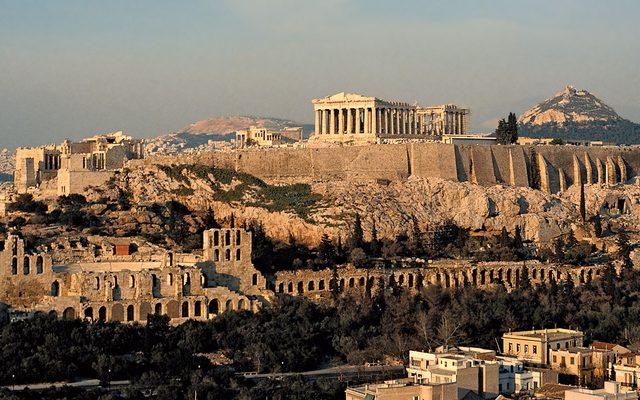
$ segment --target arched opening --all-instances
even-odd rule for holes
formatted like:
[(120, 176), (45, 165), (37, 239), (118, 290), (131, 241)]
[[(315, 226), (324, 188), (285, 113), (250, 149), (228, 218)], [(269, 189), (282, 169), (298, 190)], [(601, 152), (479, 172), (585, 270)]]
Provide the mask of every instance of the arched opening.
[(16, 257), (13, 257), (12, 260), (12, 266), (11, 271), (12, 275), (17, 275), (17, 273), (18, 261)]
[(189, 317), (189, 305), (186, 301), (182, 303), (181, 314), (182, 317), (185, 318)]
[(112, 306), (111, 319), (111, 320), (116, 321), (123, 322), (124, 320), (124, 306), (121, 304), (117, 303)]
[(129, 305), (127, 308), (126, 316), (126, 320), (129, 321), (133, 321), (134, 319), (134, 307), (133, 305)]
[(208, 309), (208, 313), (217, 315), (219, 312), (219, 303), (217, 299), (213, 299), (209, 302)]
[(240, 299), (238, 302), (238, 310), (244, 310), (245, 308), (245, 303), (244, 299)]
[(404, 275), (405, 274), (400, 274), (398, 278), (398, 284), (399, 286), (403, 286), (405, 280)]
[(241, 239), (241, 234), (239, 230), (237, 230), (236, 233), (236, 245), (240, 245)]
[(202, 273), (201, 276), (201, 287), (205, 288), (208, 287), (208, 276), (206, 274)]
[(217, 262), (219, 261), (219, 251), (220, 250), (216, 249), (214, 251), (214, 261)]
[(339, 288), (340, 290), (344, 290), (345, 282), (344, 278), (341, 278), (339, 282)]
[(450, 277), (448, 273), (444, 273), (445, 285), (446, 288), (449, 288), (450, 286)]
[(76, 318), (76, 314), (74, 309), (71, 307), (69, 307), (65, 309), (63, 313), (63, 319), (68, 320), (72, 320)]
[(511, 283), (511, 271), (512, 273), (511, 269), (507, 269), (506, 274), (506, 283), (510, 285), (511, 285), (512, 281)]
[(57, 297), (59, 296), (60, 286), (58, 282), (59, 281), (54, 281), (51, 285), (51, 290), (50, 292), (52, 297)]
[(95, 289), (98, 290), (100, 289), (100, 277), (96, 277), (95, 280)]
[(414, 278), (413, 274), (408, 274), (408, 287), (412, 288), (414, 284)]
[(121, 289), (118, 285), (117, 287), (117, 281), (116, 283), (112, 290), (112, 299), (118, 301), (116, 300), (121, 300)]
[(201, 301), (196, 301), (194, 304), (194, 316), (197, 317), (201, 317), (202, 313), (201, 309), (202, 305)]
[(240, 249), (236, 249), (236, 259), (238, 262), (241, 258), (241, 251)]
[(349, 277), (349, 287), (352, 288), (355, 286), (355, 280), (352, 276), (350, 279)]
[(278, 287), (278, 291), (279, 293), (283, 293), (284, 291), (284, 283), (280, 282), (282, 283), (279, 283)]
[(226, 303), (226, 311), (230, 311), (233, 310), (233, 304), (232, 300), (228, 300)]
[(520, 269), (516, 269), (515, 276), (515, 285), (516, 287), (519, 286), (520, 282)]
[(172, 286), (173, 284), (173, 275), (172, 273), (168, 273), (167, 278), (167, 284), (168, 286)]
[(130, 288), (134, 288), (135, 286), (135, 277), (133, 274), (129, 276), (129, 286)]
[[(489, 283), (494, 283), (494, 272), (495, 271), (491, 270), (489, 272)], [(502, 270), (498, 270), (498, 280), (501, 281), (502, 281)]]
[(84, 315), (85, 319), (87, 319), (91, 321), (93, 320), (93, 308), (91, 307), (89, 307), (84, 310)]
[(536, 280), (537, 278), (537, 271), (534, 267), (534, 269), (532, 269), (532, 280)]
[(554, 280), (554, 278), (553, 271), (549, 270), (551, 271), (548, 271), (548, 279), (549, 281)]
[(299, 283), (298, 281), (297, 288), (297, 293), (299, 294), (303, 294), (304, 290), (303, 286), (303, 282), (301, 280)]
[(256, 273), (255, 272), (252, 276), (252, 285), (256, 286), (258, 283), (258, 274)]
[(24, 257), (23, 262), (23, 273), (24, 275), (28, 275), (30, 272), (30, 261), (29, 257)]
[(292, 293), (293, 291), (293, 284), (294, 283), (290, 282), (288, 284), (288, 293)]
[(230, 261), (231, 257), (231, 254), (230, 249), (226, 249), (225, 252), (225, 259), (226, 261)]
[(561, 281), (562, 277), (562, 275), (561, 271), (557, 271), (556, 275), (557, 279), (555, 280), (560, 281)]
[(106, 308), (107, 307), (103, 306), (99, 308), (98, 313), (98, 319), (101, 321), (106, 321), (107, 317), (106, 312)]
[(365, 279), (364, 277), (360, 277), (359, 279), (359, 283), (358, 283), (360, 287), (366, 286), (365, 285)]
[(544, 282), (545, 278), (545, 271), (544, 269), (540, 269), (540, 281)]
[(154, 309), (155, 316), (156, 315), (162, 315), (162, 304), (160, 303), (156, 303)]
[(52, 318), (57, 318), (58, 316), (57, 312), (55, 310), (51, 310), (48, 314), (48, 315), (54, 317)]
[(219, 244), (219, 233), (218, 231), (214, 231), (214, 246), (218, 246)]
[(480, 285), (485, 285), (486, 283), (486, 272), (485, 270), (481, 270), (480, 275)]
[(312, 279), (310, 282), (309, 280), (307, 287), (308, 285), (308, 291), (312, 291), (315, 290), (315, 283)]
[(36, 259), (36, 273), (38, 274), (42, 274), (43, 272), (43, 258), (42, 256), (38, 256)]
[(318, 290), (325, 290), (325, 282), (324, 280), (320, 280), (318, 286)]
[(230, 236), (230, 232), (228, 229), (225, 233), (225, 245), (228, 246), (231, 244)]

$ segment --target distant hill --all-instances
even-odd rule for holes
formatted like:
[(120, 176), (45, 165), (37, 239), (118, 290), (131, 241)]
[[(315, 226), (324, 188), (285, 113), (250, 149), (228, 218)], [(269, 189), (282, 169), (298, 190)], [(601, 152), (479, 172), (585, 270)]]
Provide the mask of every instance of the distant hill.
[(588, 91), (568, 86), (563, 90), (557, 93), (552, 97), (535, 106), (520, 116), (519, 120), (520, 128), (520, 136), (539, 137), (556, 137), (566, 140), (600, 140), (623, 144), (640, 144), (640, 125), (620, 117), (613, 109)]
[(242, 116), (222, 116), (199, 121), (193, 123), (177, 131), (146, 140), (146, 148), (147, 154), (169, 154), (187, 151), (196, 151), (208, 149), (225, 144), (220, 142), (230, 142), (235, 139), (235, 131), (247, 129), (251, 126), (265, 127), (276, 131), (288, 127), (303, 127), (303, 137), (308, 138), (314, 129), (313, 125), (299, 123), (289, 120), (264, 117)]
[(15, 164), (15, 151), (11, 151), (7, 149), (0, 149), (0, 182), (9, 182), (13, 180), (13, 175)]

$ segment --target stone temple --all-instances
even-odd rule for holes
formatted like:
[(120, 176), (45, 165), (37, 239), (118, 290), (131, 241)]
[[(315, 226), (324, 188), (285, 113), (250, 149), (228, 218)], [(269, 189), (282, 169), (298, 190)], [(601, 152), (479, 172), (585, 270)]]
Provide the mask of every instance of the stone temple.
[(16, 153), (16, 166), (14, 174), (14, 188), (19, 193), (24, 193), (33, 188), (39, 188), (42, 193), (60, 195), (66, 195), (74, 193), (82, 193), (87, 186), (99, 186), (112, 177), (115, 170), (122, 168), (127, 160), (144, 158), (144, 141), (127, 136), (121, 131), (99, 135), (77, 142), (73, 142), (67, 139), (60, 145), (47, 145), (35, 148), (17, 148)]
[(315, 113), (315, 133), (310, 140), (316, 141), (345, 143), (349, 142), (358, 143), (382, 143), (415, 140), (440, 140), (443, 135), (466, 135), (470, 110), (458, 107), (451, 104), (433, 107), (423, 107), (403, 102), (381, 100), (377, 98), (342, 92), (334, 95), (312, 101)]

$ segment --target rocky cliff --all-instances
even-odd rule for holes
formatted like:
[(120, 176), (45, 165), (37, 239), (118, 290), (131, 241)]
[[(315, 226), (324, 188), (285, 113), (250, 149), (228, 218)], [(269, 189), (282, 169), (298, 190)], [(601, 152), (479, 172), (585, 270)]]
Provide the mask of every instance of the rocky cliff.
[[(279, 187), (286, 198), (295, 197), (304, 202), (299, 192), (287, 192), (292, 180), (267, 185), (262, 181), (231, 171), (211, 173), (199, 168), (184, 167), (174, 168), (146, 165), (126, 170), (117, 177), (110, 188), (89, 192), (89, 197), (116, 196), (118, 192), (130, 192), (132, 203), (142, 205), (177, 200), (193, 210), (212, 208), (218, 220), (226, 220), (233, 212), (237, 222), (250, 221), (261, 221), (270, 237), (286, 242), (292, 237), (303, 243), (313, 246), (317, 245), (323, 233), (346, 238), (351, 229), (355, 213), (361, 214), (366, 237), (370, 234), (374, 222), (380, 237), (392, 238), (400, 233), (411, 231), (414, 217), (421, 228), (427, 229), (446, 219), (452, 219), (460, 226), (479, 232), (498, 233), (504, 226), (511, 232), (517, 224), (522, 227), (525, 238), (538, 242), (548, 242), (559, 235), (569, 232), (573, 224), (579, 224), (579, 187), (573, 187), (560, 195), (553, 195), (529, 188), (498, 185), (485, 187), (465, 182), (454, 182), (436, 178), (411, 178), (402, 181), (386, 182), (352, 182), (337, 180), (310, 183), (311, 196), (306, 208), (298, 208), (293, 202), (279, 208), (273, 206), (274, 199), (263, 194), (268, 188)], [(607, 188), (597, 185), (586, 185), (585, 190), (588, 216), (603, 210), (615, 209), (623, 198), (625, 214), (615, 217), (632, 225), (640, 223), (639, 186), (629, 185)], [(121, 222), (139, 224), (141, 231), (153, 232), (153, 217), (140, 212), (123, 214)]]
[(563, 90), (557, 93), (551, 98), (544, 101), (525, 112), (519, 119), (520, 127), (520, 136), (543, 137), (556, 137), (566, 140), (601, 140), (609, 142), (633, 144), (640, 143), (640, 125), (622, 118), (609, 106), (592, 94), (585, 90), (568, 86)]

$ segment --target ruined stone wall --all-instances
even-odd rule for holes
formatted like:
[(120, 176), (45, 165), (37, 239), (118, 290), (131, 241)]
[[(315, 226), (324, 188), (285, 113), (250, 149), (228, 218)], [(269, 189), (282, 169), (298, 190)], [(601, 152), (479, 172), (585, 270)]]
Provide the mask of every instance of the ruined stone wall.
[[(196, 163), (232, 169), (251, 174), (266, 180), (293, 179), (302, 181), (343, 179), (348, 180), (402, 180), (410, 176), (439, 178), (454, 181), (467, 181), (486, 186), (501, 184), (520, 186), (530, 186), (535, 172), (531, 165), (538, 165), (537, 173), (541, 178), (541, 189), (551, 193), (563, 191), (580, 182), (596, 184), (611, 184), (621, 183), (635, 177), (640, 169), (640, 147), (582, 147), (578, 146), (458, 145), (435, 143), (410, 143), (319, 148), (250, 149), (222, 152), (201, 153), (194, 155), (152, 157), (148, 159), (130, 161), (129, 166), (159, 164)], [(531, 163), (534, 156), (537, 162)]]
[[(368, 289), (374, 291), (387, 287), (395, 286), (413, 289), (429, 285), (439, 285), (445, 288), (472, 287), (489, 288), (499, 284), (511, 290), (521, 285), (526, 276), (532, 285), (549, 283), (552, 279), (558, 282), (571, 278), (574, 284), (578, 285), (600, 278), (604, 271), (605, 265), (578, 267), (543, 263), (535, 261), (519, 262), (492, 262), (474, 263), (462, 261), (444, 261), (425, 265), (403, 268), (368, 268), (364, 269), (350, 268), (338, 269), (337, 287), (341, 291), (353, 289)], [(319, 271), (303, 270), (277, 272), (270, 286), (277, 293), (285, 293), (294, 295), (319, 296), (327, 295), (331, 291), (332, 270), (327, 269)]]

